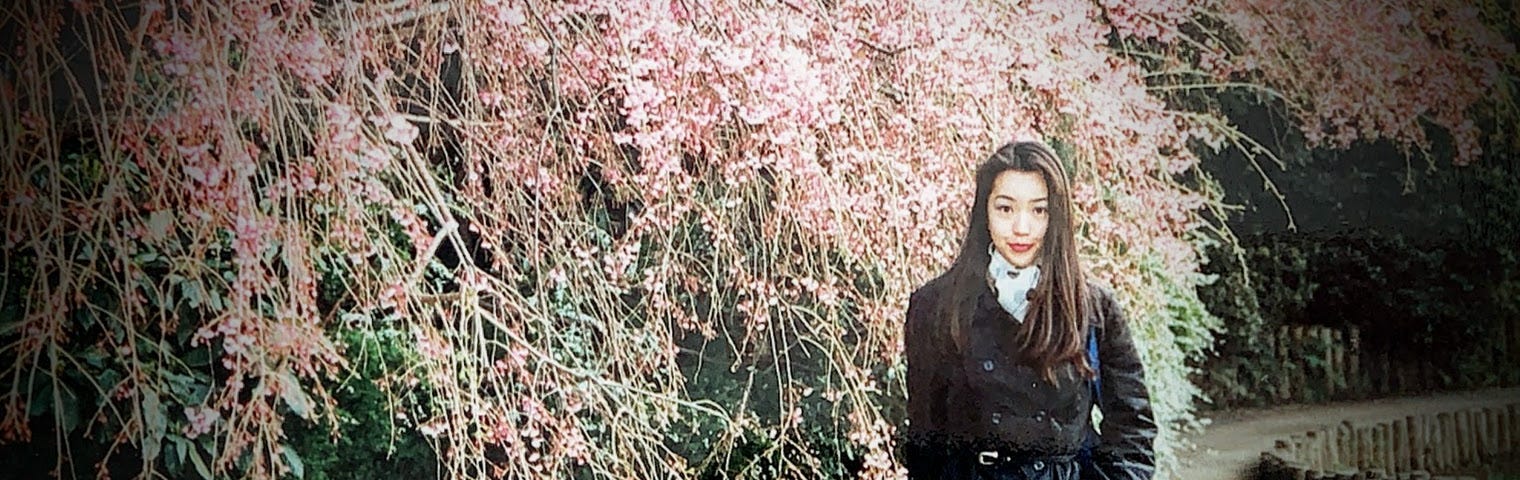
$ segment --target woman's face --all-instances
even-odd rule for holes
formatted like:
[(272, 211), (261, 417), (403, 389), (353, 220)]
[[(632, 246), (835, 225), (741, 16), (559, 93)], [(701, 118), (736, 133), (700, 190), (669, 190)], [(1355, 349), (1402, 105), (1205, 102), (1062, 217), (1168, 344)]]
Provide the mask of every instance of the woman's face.
[(1001, 173), (995, 178), (988, 201), (988, 223), (994, 249), (1013, 265), (1021, 268), (1030, 266), (1038, 259), (1048, 225), (1048, 204), (1046, 183), (1038, 172), (1008, 170)]

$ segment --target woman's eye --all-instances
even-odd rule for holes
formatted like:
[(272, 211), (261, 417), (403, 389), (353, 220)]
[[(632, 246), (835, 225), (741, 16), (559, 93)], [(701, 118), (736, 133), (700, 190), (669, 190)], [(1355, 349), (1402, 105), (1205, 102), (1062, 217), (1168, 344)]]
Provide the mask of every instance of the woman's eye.
[(1045, 215), (1047, 212), (1047, 207), (1041, 206), (1039, 207), (1035, 207), (1034, 210), (1036, 214), (1041, 215)]
[(1012, 212), (1012, 207), (1006, 205), (996, 206), (996, 211), (1000, 212), (1001, 213), (1008, 213)]

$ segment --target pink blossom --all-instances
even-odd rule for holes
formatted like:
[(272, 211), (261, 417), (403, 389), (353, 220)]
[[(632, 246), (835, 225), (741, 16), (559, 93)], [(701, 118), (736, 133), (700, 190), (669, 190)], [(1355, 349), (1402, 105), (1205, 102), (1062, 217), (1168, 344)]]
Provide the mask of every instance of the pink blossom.
[(184, 412), (187, 418), (188, 424), (184, 426), (183, 434), (187, 437), (193, 439), (203, 434), (210, 432), (216, 423), (222, 417), (216, 409), (202, 406), (204, 407), (189, 407), (185, 408)]
[(384, 137), (392, 142), (403, 145), (409, 144), (418, 137), (419, 131), (415, 126), (402, 115), (394, 113), (386, 116), (371, 117), (371, 121), (379, 127), (384, 129)]

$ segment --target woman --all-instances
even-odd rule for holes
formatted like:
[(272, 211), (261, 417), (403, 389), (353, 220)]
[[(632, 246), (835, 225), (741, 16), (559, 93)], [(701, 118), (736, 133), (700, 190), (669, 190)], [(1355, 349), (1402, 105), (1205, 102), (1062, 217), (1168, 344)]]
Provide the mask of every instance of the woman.
[[(904, 454), (910, 478), (1009, 479), (1148, 479), (1154, 474), (1153, 443), (1155, 432), (1142, 367), (1120, 309), (1109, 291), (1086, 282), (1078, 261), (1068, 177), (1055, 153), (1041, 142), (1017, 142), (1000, 147), (977, 171), (974, 205), (958, 257), (949, 270), (912, 293), (905, 330), (909, 420)], [(1101, 413), (1100, 435), (1093, 430), (1091, 410), (1096, 403)]]

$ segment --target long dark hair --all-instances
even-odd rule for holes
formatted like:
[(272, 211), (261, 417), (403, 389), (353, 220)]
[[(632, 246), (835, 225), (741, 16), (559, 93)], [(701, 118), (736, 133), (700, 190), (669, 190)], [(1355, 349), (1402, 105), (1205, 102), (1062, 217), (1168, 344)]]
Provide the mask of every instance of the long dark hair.
[(1085, 347), (1088, 306), (1087, 287), (1078, 259), (1069, 180), (1057, 154), (1045, 143), (1025, 141), (1003, 145), (978, 167), (976, 174), (975, 195), (969, 223), (956, 260), (945, 274), (949, 290), (940, 296), (939, 318), (946, 320), (940, 330), (957, 352), (964, 356), (967, 343), (966, 334), (980, 294), (989, 289), (987, 269), (990, 261), (989, 198), (995, 180), (1001, 173), (1009, 171), (1038, 172), (1045, 182), (1048, 195), (1048, 225), (1036, 263), (1040, 268), (1040, 278), (1032, 293), (1030, 306), (1022, 328), (1009, 322), (1005, 344), (1011, 348), (1020, 362), (1035, 368), (1048, 381), (1054, 382), (1054, 369), (1066, 363), (1074, 364), (1081, 375), (1091, 377), (1094, 372), (1086, 360)]

